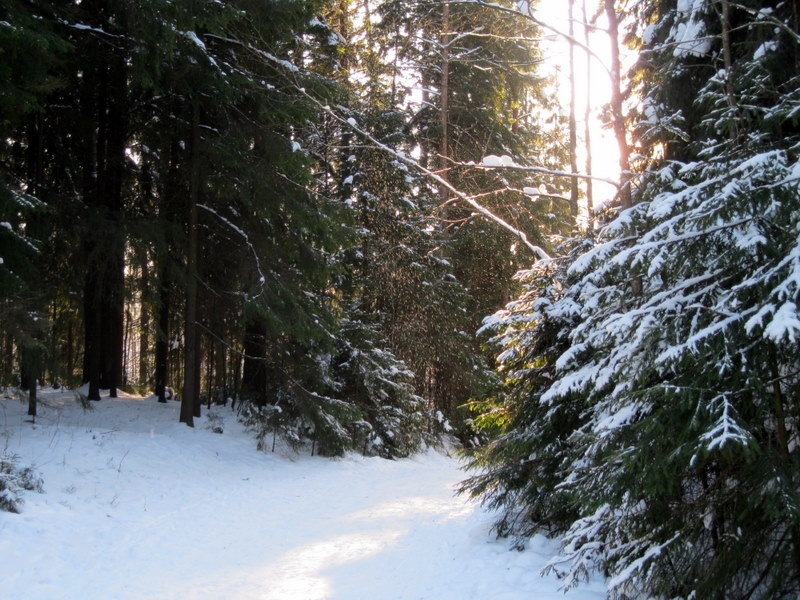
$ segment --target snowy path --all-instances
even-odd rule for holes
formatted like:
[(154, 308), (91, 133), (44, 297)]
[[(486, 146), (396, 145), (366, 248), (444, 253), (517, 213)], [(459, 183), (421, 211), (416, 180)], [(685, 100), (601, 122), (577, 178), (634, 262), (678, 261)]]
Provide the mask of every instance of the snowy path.
[[(453, 486), (464, 477), (455, 461), (433, 452), (400, 462), (352, 457), (338, 460), (259, 453), (230, 413), (223, 411), (226, 433), (217, 436), (204, 427), (204, 418), (193, 431), (176, 423), (178, 406), (131, 398), (99, 403), (94, 411), (84, 414), (69, 395), (50, 394), (35, 427), (25, 422), (24, 407), (14, 399), (0, 401), (0, 437), (9, 453), (20, 455), (22, 464), (34, 464), (44, 478), (45, 494), (28, 493), (21, 515), (0, 514), (0, 597), (6, 599), (92, 599), (435, 600), (500, 600), (564, 598), (556, 581), (538, 575), (553, 545), (537, 538), (528, 552), (515, 553), (489, 535), (491, 517), (475, 504), (453, 494)], [(602, 583), (596, 582), (566, 596), (583, 599), (604, 597)]]

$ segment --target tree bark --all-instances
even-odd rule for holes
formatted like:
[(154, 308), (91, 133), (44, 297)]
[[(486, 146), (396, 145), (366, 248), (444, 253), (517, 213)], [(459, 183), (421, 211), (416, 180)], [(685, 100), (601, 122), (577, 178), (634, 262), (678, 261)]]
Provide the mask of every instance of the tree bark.
[[(725, 86), (727, 101), (731, 109), (738, 110), (738, 104), (734, 89), (733, 78), (733, 62), (731, 42), (730, 7), (729, 0), (721, 0), (721, 4), (722, 12), (721, 19), (723, 50), (723, 58), (725, 70)], [(737, 119), (729, 119), (732, 126), (730, 134), (731, 139), (735, 140), (739, 135)]]
[[(168, 379), (168, 369), (170, 308), (170, 285), (167, 277), (166, 266), (162, 265), (160, 270), (158, 314), (158, 320), (155, 347), (155, 367), (154, 390), (159, 402), (166, 403), (166, 390)], [(166, 257), (161, 260), (166, 261)]]
[(614, 0), (604, 0), (604, 7), (608, 21), (611, 56), (610, 72), (611, 76), (611, 107), (613, 128), (619, 152), (620, 182), (618, 197), (620, 205), (623, 210), (631, 208), (632, 200), (630, 185), (631, 176), (630, 169), (630, 148), (628, 143), (624, 115), (624, 98), (621, 77), (621, 65), (619, 43), (619, 24), (620, 20), (615, 10)]
[(246, 324), (243, 343), (244, 359), (241, 388), (242, 397), (258, 406), (264, 406), (266, 402), (267, 377), (266, 356), (266, 328), (262, 319), (256, 317), (248, 320)]
[(11, 334), (6, 331), (3, 336), (2, 376), (2, 382), (5, 384), (9, 384), (13, 378), (13, 338)]
[[(441, 131), (439, 167), (440, 175), (445, 181), (449, 181), (448, 173), (449, 165), (449, 103), (450, 89), (449, 82), (450, 60), (449, 44), (451, 39), (450, 32), (450, 0), (443, 0), (442, 15), (442, 31), (440, 36), (441, 50), (441, 61), (440, 68), (441, 72), (440, 89), (440, 125)], [(442, 204), (447, 203), (449, 192), (446, 186), (441, 186), (440, 196)]]
[[(593, 230), (594, 222), (594, 216), (593, 183), (591, 178), (593, 173), (593, 159), (592, 155), (590, 118), (591, 114), (591, 56), (587, 51), (586, 56), (586, 92), (584, 118), (584, 139), (586, 160), (585, 167), (588, 178), (586, 180), (586, 201), (588, 224), (589, 231)], [(584, 24), (584, 42), (586, 47), (589, 48), (589, 34), (588, 13), (586, 4), (586, 0), (583, 0), (582, 7), (582, 12)]]
[(138, 377), (138, 383), (142, 385), (149, 381), (150, 372), (148, 356), (149, 352), (150, 324), (150, 312), (149, 307), (150, 295), (149, 291), (150, 287), (150, 274), (147, 262), (148, 258), (147, 252), (142, 251), (140, 255), (141, 269), (142, 269), (140, 281), (140, 303), (141, 307), (140, 311)]
[(28, 391), (28, 415), (35, 418), (37, 415), (37, 381), (40, 375), (43, 363), (43, 348), (34, 343), (33, 345), (23, 345), (20, 349), (20, 363), (21, 371), (22, 389)]
[[(569, 102), (569, 152), (571, 173), (578, 173), (577, 154), (577, 131), (576, 108), (576, 85), (575, 62), (574, 23), (574, 0), (568, 0), (569, 56), (569, 89), (570, 93)], [(578, 197), (579, 193), (578, 180), (575, 176), (570, 179), (570, 203), (571, 213), (574, 219), (578, 216)]]
[[(619, 44), (619, 27), (620, 19), (614, 8), (614, 0), (604, 0), (604, 6), (609, 24), (609, 35), (611, 46), (611, 108), (614, 132), (619, 151), (620, 185), (618, 193), (619, 205), (623, 211), (632, 208), (632, 192), (631, 188), (632, 176), (630, 168), (630, 157), (631, 151), (627, 139), (627, 134), (624, 113), (624, 96), (621, 77), (621, 64)], [(643, 283), (642, 276), (638, 271), (636, 266), (632, 266), (630, 274), (631, 290), (635, 298), (641, 296), (643, 289)]]
[[(97, 48), (96, 72), (87, 67), (82, 79), (81, 98), (81, 112), (87, 137), (84, 143), (84, 201), (87, 206), (88, 229), (85, 234), (84, 251), (87, 272), (84, 283), (84, 318), (85, 330), (84, 381), (90, 383), (89, 398), (98, 401), (100, 388), (109, 389), (111, 397), (115, 397), (121, 381), (124, 325), (124, 241), (120, 227), (122, 219), (122, 190), (127, 134), (127, 78), (125, 58), (119, 49), (102, 45)], [(125, 19), (123, 14), (110, 15), (102, 4), (96, 7), (87, 6), (87, 10), (96, 10), (101, 16), (100, 22), (111, 27), (112, 19)]]
[(197, 298), (198, 294), (197, 275), (198, 237), (198, 203), (200, 170), (199, 157), (200, 136), (199, 107), (195, 100), (193, 108), (189, 203), (187, 267), (185, 294), (186, 300), (185, 310), (183, 395), (181, 400), (180, 421), (193, 428), (194, 424), (193, 418), (199, 406), (198, 366), (197, 361), (198, 352), (197, 325)]
[[(89, 383), (88, 396), (89, 400), (100, 400), (99, 390), (100, 368), (99, 352), (100, 314), (97, 300), (99, 284), (98, 269), (94, 259), (96, 240), (94, 232), (86, 231), (82, 243), (85, 272), (83, 294), (84, 349), (82, 383)], [(98, 169), (97, 158), (97, 101), (96, 94), (97, 86), (95, 68), (90, 64), (84, 71), (81, 81), (80, 100), (80, 113), (82, 124), (82, 129), (85, 133), (82, 145), (83, 152), (82, 161), (83, 166), (82, 183), (83, 200), (89, 210), (96, 210)], [(91, 222), (87, 228), (93, 229)]]

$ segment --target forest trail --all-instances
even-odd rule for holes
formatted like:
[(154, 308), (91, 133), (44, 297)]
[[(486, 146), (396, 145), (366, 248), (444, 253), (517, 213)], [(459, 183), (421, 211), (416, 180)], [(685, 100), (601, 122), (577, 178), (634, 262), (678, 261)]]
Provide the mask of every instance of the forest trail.
[[(21, 514), (0, 513), (0, 597), (7, 599), (93, 599), (434, 600), (500, 600), (564, 598), (556, 580), (538, 574), (554, 549), (554, 543), (537, 537), (526, 552), (509, 551), (507, 542), (495, 540), (490, 531), (492, 515), (473, 502), (454, 494), (454, 487), (464, 476), (456, 460), (433, 451), (409, 459), (393, 461), (355, 456), (336, 460), (285, 453), (261, 453), (228, 408), (216, 409), (225, 429), (222, 435), (211, 432), (209, 417), (200, 418), (194, 430), (177, 423), (178, 403), (160, 405), (154, 400), (129, 397), (98, 402), (93, 411), (83, 412), (71, 393), (44, 391), (36, 424), (28, 423), (24, 405), (14, 398), (0, 401), (0, 434), (7, 454), (17, 455), (21, 466), (33, 465), (44, 480), (44, 493), (26, 492)], [(583, 599), (604, 597), (603, 583), (595, 582), (566, 596)]]

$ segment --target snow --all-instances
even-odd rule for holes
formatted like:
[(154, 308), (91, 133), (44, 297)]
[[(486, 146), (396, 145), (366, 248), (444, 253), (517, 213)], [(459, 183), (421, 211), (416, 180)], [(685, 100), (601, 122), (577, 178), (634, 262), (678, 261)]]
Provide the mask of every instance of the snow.
[(527, 195), (536, 197), (544, 195), (548, 195), (548, 190), (544, 184), (539, 184), (538, 188), (530, 187), (523, 187), (523, 193)]
[(496, 155), (486, 155), (482, 160), (481, 164), (485, 167), (512, 167), (516, 166), (513, 158), (507, 155), (498, 156)]
[(185, 31), (179, 32), (183, 35), (198, 47), (206, 56), (208, 60), (214, 67), (219, 68), (217, 63), (215, 59), (207, 52), (207, 48), (204, 42), (199, 38), (195, 32), (190, 30), (191, 31)]
[(767, 41), (760, 45), (753, 55), (753, 59), (757, 60), (765, 56), (767, 52), (774, 52), (777, 50), (778, 46), (777, 42), (770, 40), (772, 41)]
[[(25, 404), (13, 398), (0, 399), (0, 431), (5, 452), (19, 456), (19, 466), (33, 465), (44, 480), (44, 493), (26, 492), (20, 514), (0, 513), (0, 595), (5, 599), (183, 599), (377, 600), (564, 599), (555, 576), (541, 577), (538, 572), (557, 551), (557, 543), (536, 536), (525, 552), (512, 552), (507, 541), (496, 541), (489, 531), (495, 516), (476, 503), (454, 494), (454, 486), (465, 477), (456, 460), (433, 451), (409, 459), (393, 461), (352, 456), (336, 460), (287, 453), (260, 453), (229, 408), (215, 407), (190, 428), (178, 423), (179, 403), (160, 404), (153, 398), (104, 399), (85, 412), (71, 392), (41, 390), (37, 424), (30, 423)], [(607, 587), (597, 579), (565, 595), (574, 600), (603, 599)], [(221, 422), (224, 432), (216, 435), (210, 427)]]
[(706, 33), (702, 19), (699, 15), (704, 7), (705, 0), (679, 0), (676, 10), (678, 21), (669, 35), (675, 43), (673, 53), (677, 58), (687, 55), (702, 56), (708, 53), (711, 48), (711, 41)]
[(206, 50), (206, 46), (202, 40), (198, 37), (194, 31), (184, 31), (183, 34), (185, 36), (194, 43), (198, 47), (205, 52)]
[(798, 308), (794, 302), (786, 302), (776, 311), (771, 322), (767, 326), (764, 331), (764, 337), (772, 340), (776, 342), (781, 342), (785, 336), (790, 343), (795, 343), (800, 332), (800, 319), (798, 319)]

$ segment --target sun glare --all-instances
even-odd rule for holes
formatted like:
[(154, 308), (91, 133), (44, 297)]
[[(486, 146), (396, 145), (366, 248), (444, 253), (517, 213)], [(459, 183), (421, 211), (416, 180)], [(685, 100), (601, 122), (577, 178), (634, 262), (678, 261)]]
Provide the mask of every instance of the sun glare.
[[(608, 68), (610, 61), (610, 41), (605, 31), (606, 25), (605, 16), (601, 15), (590, 32), (587, 44), (584, 37), (583, 16), (580, 2), (576, 2), (574, 13), (574, 38), (588, 46), (595, 55), (587, 61), (587, 54), (582, 47), (576, 47), (574, 51), (576, 112), (578, 135), (578, 166), (581, 173), (586, 173), (585, 127), (588, 102), (588, 129), (591, 142), (592, 175), (616, 181), (620, 175), (618, 147), (611, 129), (603, 126), (601, 115), (604, 106), (610, 101), (611, 89)], [(545, 40), (542, 48), (545, 60), (544, 73), (555, 75), (556, 85), (555, 91), (564, 110), (568, 110), (570, 93), (569, 70), (569, 43), (564, 35), (544, 30)], [(560, 33), (567, 34), (569, 30), (568, 5), (562, 0), (541, 0), (534, 9), (534, 16)], [(609, 202), (616, 192), (616, 187), (596, 180), (593, 187), (595, 209)]]

